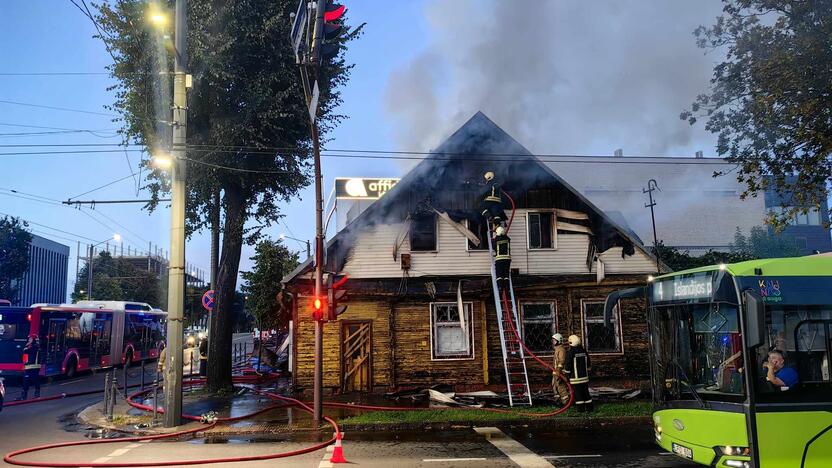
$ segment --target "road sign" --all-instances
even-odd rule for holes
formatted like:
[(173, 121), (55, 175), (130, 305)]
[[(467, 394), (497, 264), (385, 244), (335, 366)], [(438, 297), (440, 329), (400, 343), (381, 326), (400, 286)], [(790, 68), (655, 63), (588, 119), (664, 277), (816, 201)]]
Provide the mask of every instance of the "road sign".
[(309, 105), (309, 111), (310, 121), (314, 123), (316, 121), (316, 117), (317, 113), (320, 94), (320, 90), (317, 81), (315, 81), (311, 99)]
[(307, 26), (307, 6), (305, 0), (300, 0), (298, 6), (297, 13), (293, 15), (293, 20), (290, 34), (290, 38), (297, 61), (300, 63), (301, 59), (299, 55), (299, 51)]
[(215, 295), (215, 290), (208, 290), (203, 294), (201, 299), (202, 305), (208, 312), (212, 311), (214, 307)]

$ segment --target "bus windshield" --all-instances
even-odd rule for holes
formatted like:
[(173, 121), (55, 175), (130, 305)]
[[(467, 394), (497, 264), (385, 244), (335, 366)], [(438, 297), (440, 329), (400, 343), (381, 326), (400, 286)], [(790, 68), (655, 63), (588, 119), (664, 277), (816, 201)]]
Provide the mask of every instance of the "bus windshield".
[(666, 400), (683, 399), (741, 401), (744, 393), (742, 378), (743, 373), (742, 342), (739, 327), (739, 313), (736, 305), (725, 303), (700, 303), (653, 307), (651, 329), (652, 334), (655, 387), (661, 386), (661, 390), (654, 393)]
[(0, 362), (19, 362), (19, 357), (21, 354), (21, 343), (25, 342), (29, 334), (30, 328), (30, 322), (27, 313), (19, 311), (14, 311), (8, 308), (0, 309)]

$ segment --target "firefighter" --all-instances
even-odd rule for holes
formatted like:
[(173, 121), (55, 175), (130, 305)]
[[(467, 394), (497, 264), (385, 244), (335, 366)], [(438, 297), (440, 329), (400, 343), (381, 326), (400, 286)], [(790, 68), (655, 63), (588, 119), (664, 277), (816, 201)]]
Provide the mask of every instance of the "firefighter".
[(590, 359), (588, 354), (581, 344), (581, 340), (577, 335), (572, 335), (568, 337), (569, 348), (566, 357), (566, 361), (564, 371), (568, 376), (574, 395), (574, 404), (576, 405), (578, 412), (593, 412), (593, 403), (589, 391), (589, 379)]
[(201, 340), (199, 347), (199, 376), (207, 376), (208, 345), (208, 338), (206, 337)]
[(566, 362), (568, 347), (564, 342), (563, 336), (558, 332), (552, 336), (553, 341), (554, 359), (553, 365), (552, 382), (554, 394), (558, 396), (562, 404), (565, 405), (569, 402), (569, 391), (566, 382), (560, 377), (564, 374), (563, 370)]
[(487, 221), (493, 225), (503, 225), (506, 221), (506, 214), (502, 206), (502, 190), (500, 185), (495, 180), (494, 172), (488, 171), (484, 176), (487, 187), (482, 196), (480, 204), (480, 211), (482, 215)]
[(28, 337), (27, 342), (23, 349), (24, 376), (23, 381), (22, 392), (18, 400), (26, 400), (30, 386), (34, 386), (34, 398), (40, 398), (40, 376), (41, 366), (39, 356), (40, 349), (39, 338), (37, 335), (33, 334)]
[(494, 244), (494, 259), (498, 288), (501, 290), (507, 290), (509, 283), (511, 261), (510, 248), (510, 239), (506, 234), (506, 230), (503, 226), (499, 226), (495, 229), (493, 238)]

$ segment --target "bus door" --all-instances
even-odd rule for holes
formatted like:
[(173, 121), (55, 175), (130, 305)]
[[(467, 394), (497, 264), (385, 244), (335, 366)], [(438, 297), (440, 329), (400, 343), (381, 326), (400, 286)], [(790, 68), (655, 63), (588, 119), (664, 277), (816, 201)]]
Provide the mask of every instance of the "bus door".
[(49, 319), (48, 333), (45, 348), (46, 354), (44, 357), (44, 361), (48, 373), (56, 372), (60, 373), (62, 363), (65, 356), (65, 351), (66, 319)]
[(93, 367), (105, 366), (109, 364), (110, 356), (110, 333), (111, 321), (103, 318), (96, 318), (93, 322), (93, 328), (91, 336), (90, 351), (91, 360), (90, 365)]

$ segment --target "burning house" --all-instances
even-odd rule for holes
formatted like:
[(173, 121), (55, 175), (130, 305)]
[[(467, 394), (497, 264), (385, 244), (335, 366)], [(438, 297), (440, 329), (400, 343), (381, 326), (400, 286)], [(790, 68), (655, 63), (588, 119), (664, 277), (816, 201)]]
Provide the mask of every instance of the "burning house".
[[(479, 112), (381, 197), (356, 216), (327, 243), (326, 271), (348, 276), (345, 313), (324, 326), (324, 388), (334, 391), (376, 391), (444, 383), (459, 390), (489, 388), (504, 389), (506, 376), (490, 272), (491, 260), (486, 236), (489, 231), (478, 210), (485, 172), (493, 171), (513, 204), (506, 201), (505, 210), (514, 217), (510, 225), (513, 283), (523, 341), (539, 356), (552, 359), (552, 333), (580, 335), (592, 357), (594, 378), (631, 382), (648, 376), (646, 324), (641, 303), (629, 300), (616, 310), (610, 327), (603, 326), (603, 300), (610, 291), (644, 283), (646, 276), (656, 271), (656, 260), (627, 228), (615, 222), (483, 114)], [(312, 317), (313, 266), (308, 261), (283, 280), (294, 295), (293, 379), (298, 388), (311, 388), (313, 377), (314, 323)], [(550, 385), (551, 373), (528, 359), (528, 378), (533, 388)]]

